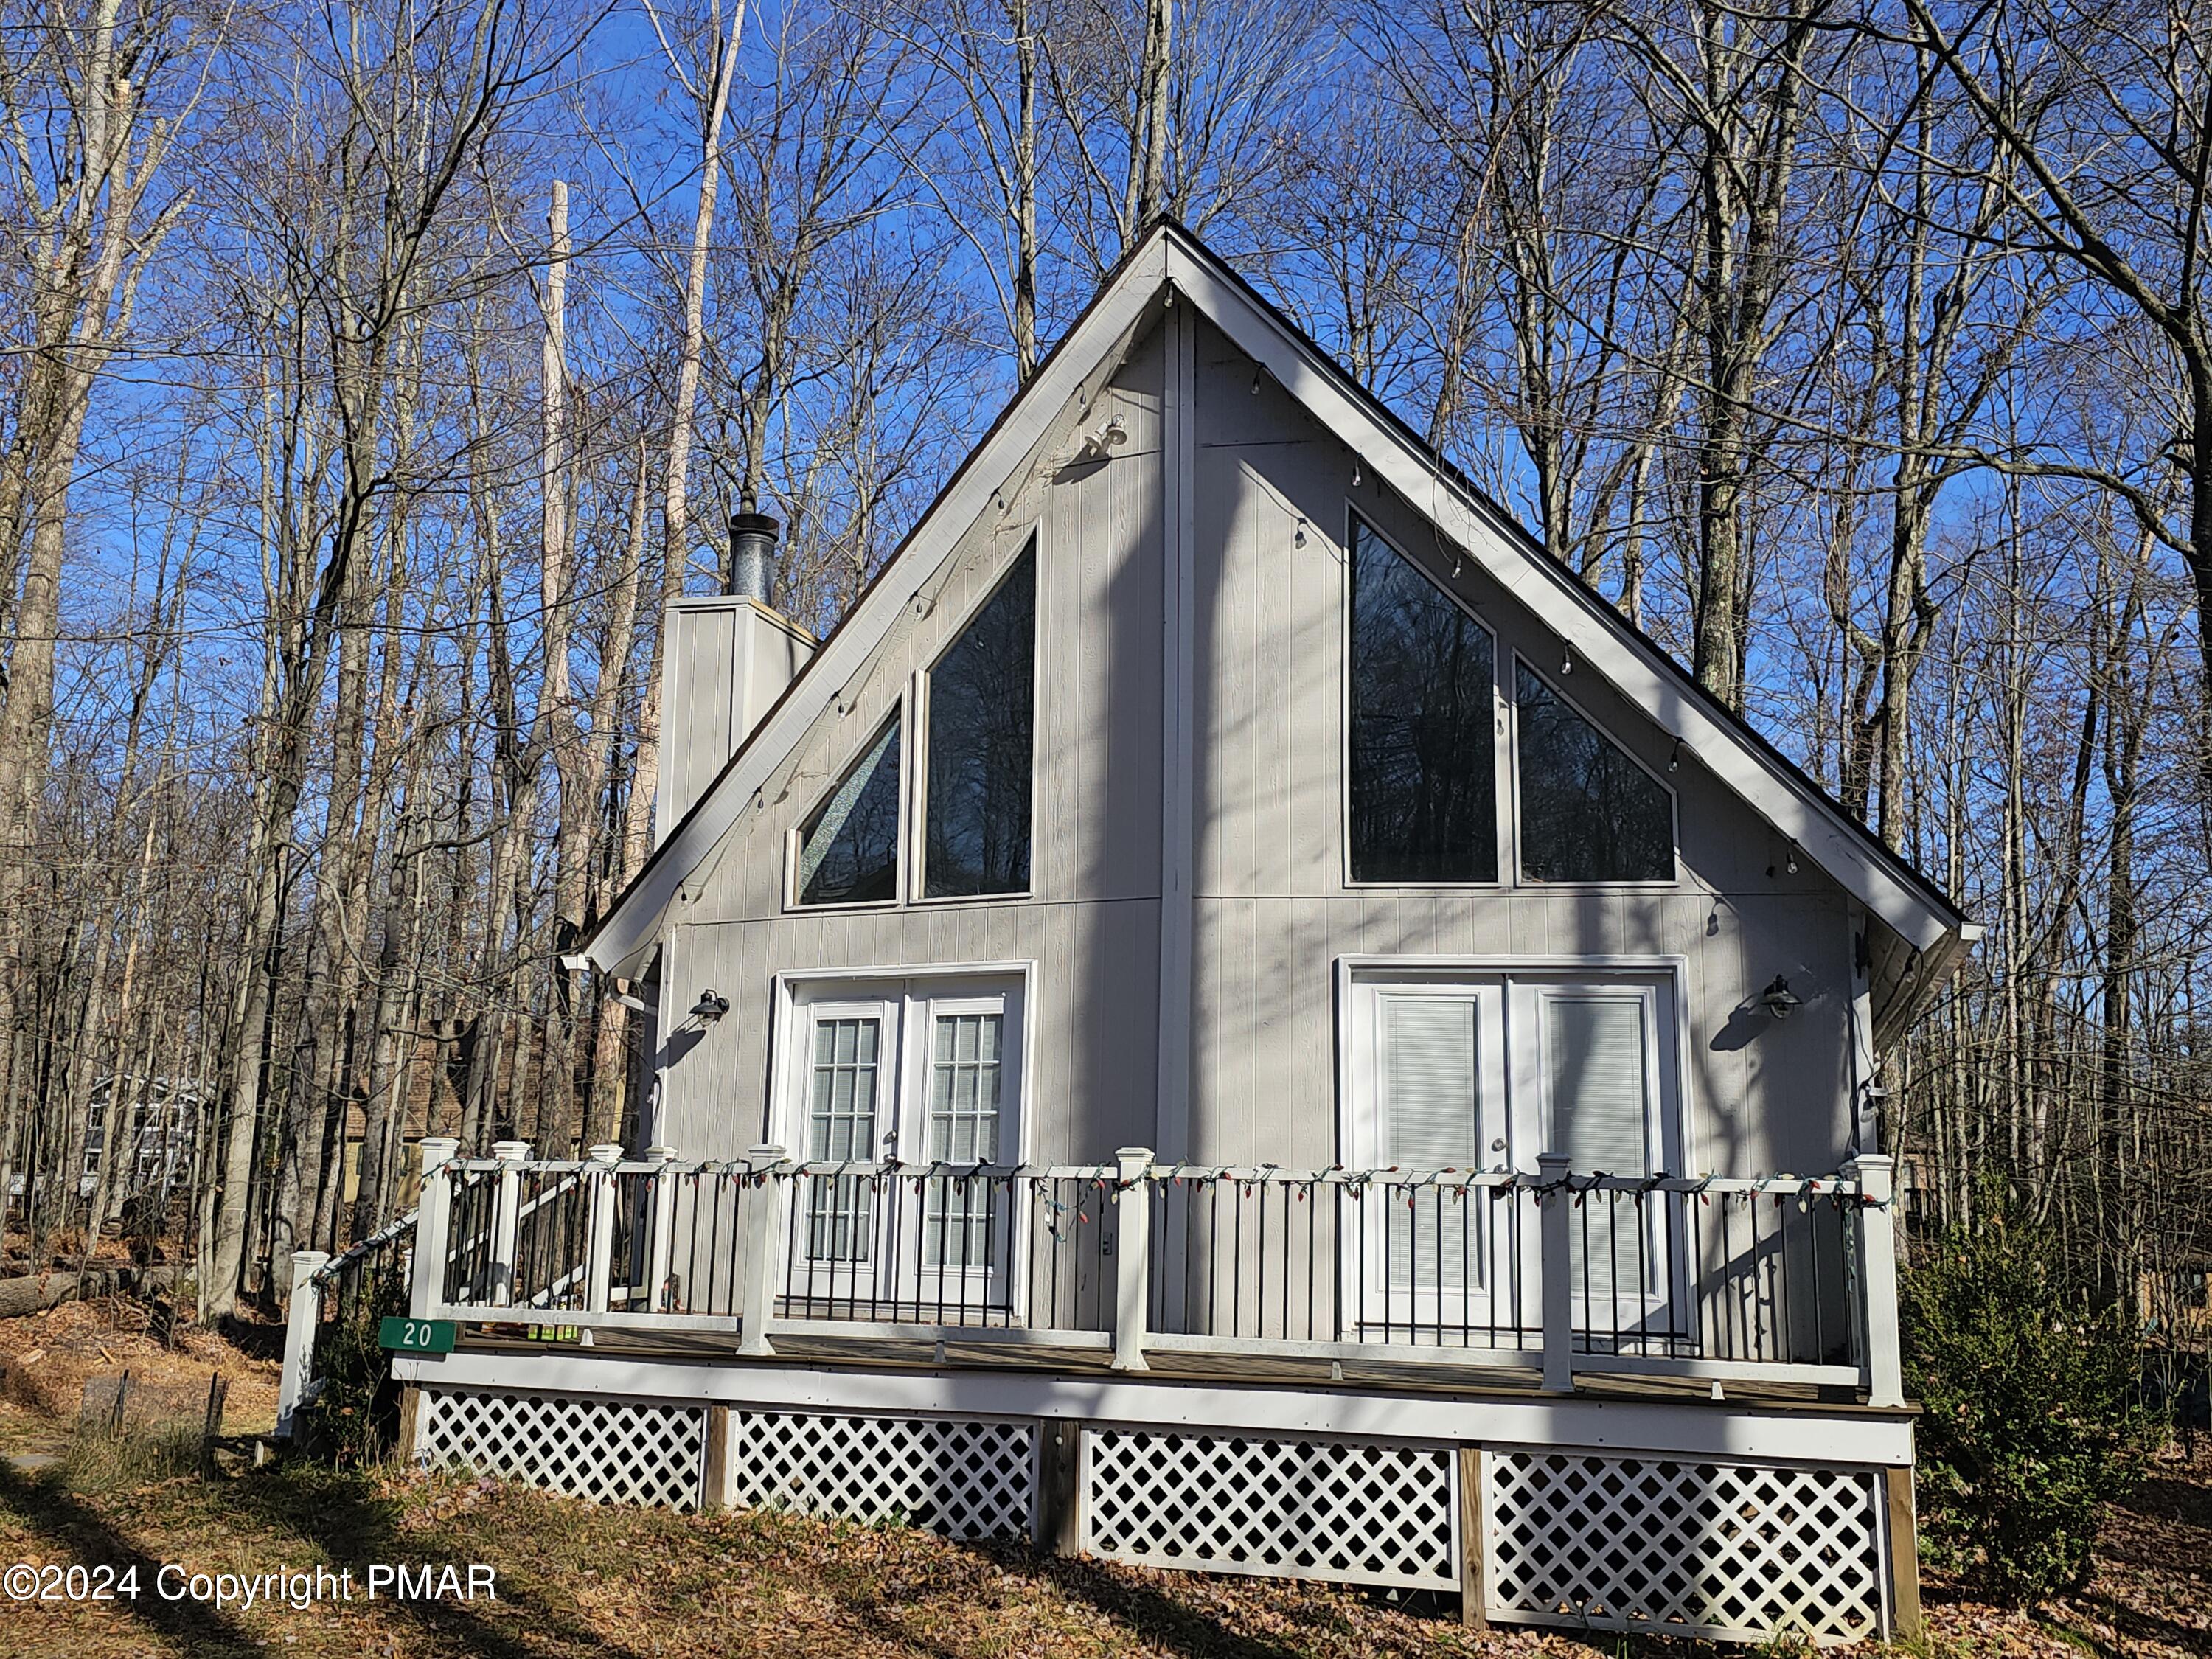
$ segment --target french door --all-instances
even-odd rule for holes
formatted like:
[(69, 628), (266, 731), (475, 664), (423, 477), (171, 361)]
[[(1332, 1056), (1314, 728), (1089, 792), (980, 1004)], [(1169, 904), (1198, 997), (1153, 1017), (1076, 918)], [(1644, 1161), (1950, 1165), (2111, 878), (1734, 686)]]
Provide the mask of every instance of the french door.
[[(1681, 1169), (1672, 976), (1647, 972), (1428, 971), (1359, 973), (1352, 982), (1345, 1159), (1351, 1167), (1417, 1171), (1510, 1168), (1534, 1175), (1540, 1152), (1565, 1152), (1574, 1172), (1635, 1176)], [(1363, 1337), (1462, 1345), (1505, 1344), (1540, 1322), (1539, 1240), (1534, 1206), (1418, 1186), (1394, 1188), (1387, 1204), (1364, 1198), (1348, 1228), (1347, 1298), (1356, 1308)], [(1570, 1267), (1577, 1292), (1576, 1322), (1589, 1339), (1644, 1329), (1668, 1318), (1680, 1259), (1665, 1206), (1589, 1194), (1571, 1215)]]
[(918, 979), (802, 987), (793, 997), (786, 1058), (785, 1144), (809, 1164), (899, 1164), (898, 1172), (822, 1170), (806, 1176), (794, 1194), (787, 1285), (789, 1312), (849, 1317), (941, 1318), (938, 1322), (986, 1322), (993, 1311), (1011, 1309), (1018, 1261), (1016, 1182), (972, 1170), (1018, 1161), (1021, 1103), (1022, 1004), (1018, 981)]
[[(1672, 983), (1656, 978), (1531, 979), (1514, 985), (1516, 1084), (1524, 1123), (1539, 1136), (1534, 1150), (1565, 1153), (1570, 1172), (1635, 1177), (1682, 1170)], [(1688, 1303), (1680, 1200), (1616, 1191), (1589, 1191), (1571, 1203), (1567, 1216), (1571, 1322), (1588, 1350), (1648, 1349), (1648, 1338), (1673, 1329), (1675, 1312)], [(1518, 1167), (1534, 1168), (1534, 1151)]]
[[(1353, 1169), (1466, 1172), (1501, 1164), (1510, 1142), (1503, 981), (1377, 980), (1359, 981), (1351, 1030), (1354, 1094), (1344, 1162)], [(1512, 1232), (1488, 1200), (1437, 1187), (1359, 1190), (1343, 1210), (1362, 1332), (1380, 1340), (1462, 1339), (1494, 1319), (1493, 1294), (1512, 1282)]]

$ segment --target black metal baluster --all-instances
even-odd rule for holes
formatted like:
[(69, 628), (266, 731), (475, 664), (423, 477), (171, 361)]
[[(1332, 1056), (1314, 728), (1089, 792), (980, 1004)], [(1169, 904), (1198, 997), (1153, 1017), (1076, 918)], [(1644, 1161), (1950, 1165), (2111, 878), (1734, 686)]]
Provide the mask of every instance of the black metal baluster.
[[(1587, 1193), (1578, 1200), (1572, 1196), (1573, 1188), (1570, 1185), (1562, 1188), (1562, 1198), (1573, 1205), (1581, 1236), (1581, 1297), (1583, 1310), (1581, 1324), (1583, 1352), (1594, 1351), (1590, 1287), (1591, 1263), (1589, 1239), (1589, 1207)], [(1573, 1350), (1571, 1334), (1569, 1346)]]
[[(820, 1177), (799, 1176), (795, 1171), (789, 1180), (788, 1201), (786, 1205), (787, 1234), (784, 1265), (784, 1291), (787, 1303), (798, 1300), (794, 1291), (796, 1277), (804, 1268), (806, 1276), (804, 1307), (808, 1316), (814, 1312), (813, 1238), (820, 1223), (814, 1215)], [(759, 1176), (754, 1199), (764, 1201), (775, 1174)], [(802, 1208), (807, 1212), (807, 1247), (802, 1258), (798, 1236)], [(749, 1318), (757, 1311), (749, 1308), (744, 1311)]]
[(1609, 1291), (1612, 1316), (1612, 1351), (1616, 1353), (1622, 1352), (1624, 1334), (1622, 1328), (1620, 1279), (1619, 1224), (1621, 1194), (1616, 1188), (1606, 1190), (1607, 1221), (1607, 1231)]
[(1789, 1200), (1784, 1194), (1775, 1194), (1777, 1283), (1775, 1328), (1768, 1351), (1759, 1358), (1785, 1361), (1790, 1353), (1794, 1328), (1795, 1285), (1790, 1259)]
[(1182, 1180), (1179, 1185), (1185, 1215), (1182, 1297), (1182, 1332), (1194, 1334), (1192, 1314), (1193, 1275), (1200, 1259), (1196, 1246), (1197, 1234), (1196, 1216), (1198, 1193), (1194, 1180)]
[(1805, 1202), (1805, 1212), (1808, 1224), (1814, 1330), (1813, 1363), (1825, 1363), (1827, 1356), (1825, 1334), (1825, 1285), (1821, 1269), (1820, 1240), (1821, 1230), (1818, 1194), (1808, 1189)]
[(1305, 1207), (1305, 1340), (1310, 1344), (1314, 1339), (1314, 1246), (1318, 1243), (1313, 1235), (1321, 1226), (1321, 1192), (1315, 1191), (1312, 1179), (1308, 1179), (1300, 1200)]

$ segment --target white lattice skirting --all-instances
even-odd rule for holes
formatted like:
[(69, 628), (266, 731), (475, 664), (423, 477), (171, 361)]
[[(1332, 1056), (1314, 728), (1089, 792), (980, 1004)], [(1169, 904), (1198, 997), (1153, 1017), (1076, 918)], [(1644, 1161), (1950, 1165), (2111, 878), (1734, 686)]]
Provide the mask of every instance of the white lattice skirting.
[(1644, 1460), (1578, 1454), (1498, 1450), (1486, 1455), (1486, 1611), (1492, 1620), (1753, 1641), (1791, 1632), (1824, 1644), (1862, 1639), (1881, 1633), (1883, 1551), (1879, 1476), (1870, 1472)]
[(732, 1423), (730, 1502), (738, 1507), (780, 1507), (810, 1515), (872, 1522), (893, 1520), (957, 1539), (1028, 1536), (1031, 1525), (1036, 1443), (1033, 1423), (738, 1412)]
[(1458, 1506), (1455, 1456), (1450, 1451), (1340, 1441), (1310, 1441), (1103, 1429), (1085, 1435), (1082, 1471), (1083, 1547), (1097, 1556), (1148, 1565), (1405, 1587), (1449, 1589), (1456, 1587)]
[(518, 1392), (497, 1393), (424, 1388), (421, 1395), (415, 1459), (431, 1467), (461, 1466), (592, 1501), (635, 1504), (695, 1510), (700, 1504), (707, 1422), (704, 1407), (600, 1396), (578, 1397)]

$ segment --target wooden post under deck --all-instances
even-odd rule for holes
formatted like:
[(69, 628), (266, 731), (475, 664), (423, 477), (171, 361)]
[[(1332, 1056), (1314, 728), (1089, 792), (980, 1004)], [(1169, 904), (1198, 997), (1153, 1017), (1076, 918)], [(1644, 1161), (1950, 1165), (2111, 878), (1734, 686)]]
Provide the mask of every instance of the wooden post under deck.
[(1058, 1419), (1039, 1419), (1037, 1424), (1039, 1456), (1033, 1532), (1036, 1546), (1053, 1555), (1067, 1558), (1079, 1556), (1081, 1539), (1080, 1474), (1081, 1422)]
[(1482, 1448), (1465, 1445), (1457, 1450), (1460, 1509), (1460, 1571), (1462, 1624), (1472, 1629), (1488, 1630), (1484, 1574), (1485, 1515)]
[(728, 1508), (731, 1504), (728, 1486), (729, 1457), (733, 1408), (727, 1405), (710, 1402), (707, 1407), (707, 1429), (700, 1507), (703, 1513)]
[(1882, 1472), (1888, 1551), (1888, 1571), (1893, 1641), (1917, 1641), (1924, 1632), (1920, 1596), (1913, 1468), (1907, 1466), (1887, 1468)]

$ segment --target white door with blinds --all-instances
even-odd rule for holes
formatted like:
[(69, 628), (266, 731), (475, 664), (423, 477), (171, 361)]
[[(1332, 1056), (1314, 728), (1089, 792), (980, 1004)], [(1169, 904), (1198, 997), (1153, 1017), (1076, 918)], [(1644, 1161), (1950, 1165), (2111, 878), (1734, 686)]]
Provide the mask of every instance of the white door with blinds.
[[(1413, 1172), (1471, 1171), (1504, 1162), (1508, 1144), (1504, 984), (1377, 979), (1357, 984), (1351, 1036), (1356, 1107), (1347, 1127), (1345, 1162), (1351, 1167)], [(1379, 1188), (1350, 1200), (1344, 1223), (1352, 1250), (1346, 1288), (1355, 1297), (1359, 1334), (1373, 1339), (1465, 1344), (1477, 1327), (1487, 1331), (1497, 1316), (1490, 1300), (1493, 1285), (1510, 1283), (1511, 1228), (1495, 1226), (1488, 1202), (1438, 1184), (1384, 1194)]]
[(799, 988), (784, 1052), (784, 1146), (806, 1164), (896, 1164), (898, 1174), (816, 1170), (794, 1191), (785, 1310), (792, 1316), (921, 1317), (929, 1310), (1010, 1306), (1016, 1266), (1015, 1182), (975, 1171), (1018, 1162), (1023, 1006), (1018, 982), (955, 979)]
[[(1514, 982), (1509, 1014), (1517, 1033), (1513, 1058), (1519, 1144), (1531, 1149), (1516, 1164), (1533, 1170), (1536, 1151), (1564, 1152), (1571, 1172), (1638, 1178), (1682, 1170), (1672, 979), (1623, 975), (1520, 978)], [(1627, 1194), (1594, 1192), (1584, 1194), (1568, 1214), (1571, 1321), (1594, 1347), (1665, 1326), (1669, 1308), (1676, 1304), (1680, 1256), (1669, 1201)]]
[[(1347, 1030), (1350, 1089), (1343, 1155), (1347, 1165), (1405, 1172), (1512, 1168), (1534, 1174), (1540, 1152), (1565, 1152), (1573, 1170), (1636, 1176), (1681, 1169), (1672, 975), (1663, 973), (1543, 971), (1356, 973)], [(1540, 1322), (1535, 1212), (1525, 1203), (1457, 1197), (1449, 1188), (1400, 1190), (1389, 1204), (1367, 1203), (1349, 1226), (1353, 1249), (1346, 1279), (1364, 1336), (1480, 1346)], [(1629, 1200), (1581, 1206), (1572, 1231), (1577, 1323), (1592, 1331), (1643, 1328), (1674, 1295), (1675, 1251), (1659, 1205)]]

